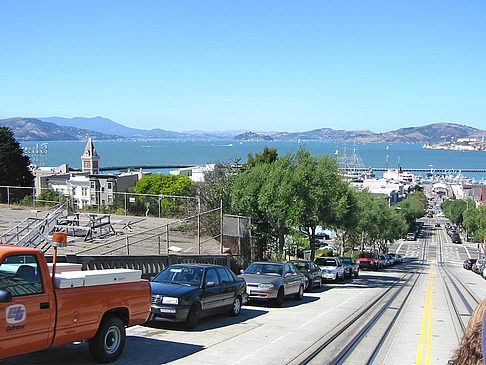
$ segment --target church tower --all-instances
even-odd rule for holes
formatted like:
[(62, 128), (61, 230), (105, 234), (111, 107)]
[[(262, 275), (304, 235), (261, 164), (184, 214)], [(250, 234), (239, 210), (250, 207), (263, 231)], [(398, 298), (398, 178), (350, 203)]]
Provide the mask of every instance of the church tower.
[(82, 163), (82, 172), (86, 172), (90, 174), (99, 174), (99, 167), (98, 163), (100, 158), (97, 153), (95, 147), (94, 149), (93, 143), (91, 138), (89, 138), (83, 154), (81, 157)]

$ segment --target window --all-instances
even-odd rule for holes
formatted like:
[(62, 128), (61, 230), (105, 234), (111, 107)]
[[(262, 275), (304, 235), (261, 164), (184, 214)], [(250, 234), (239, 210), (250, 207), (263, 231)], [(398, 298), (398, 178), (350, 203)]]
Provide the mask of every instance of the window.
[(96, 186), (95, 187), (95, 183), (96, 182), (92, 181), (90, 183), (91, 190), (92, 188), (94, 190)]
[(220, 285), (220, 282), (215, 269), (208, 269), (206, 273), (206, 278), (205, 283), (206, 285), (211, 282), (215, 282), (213, 283), (217, 286)]
[(87, 194), (88, 188), (86, 187), (82, 187), (82, 196), (87, 196)]
[(5, 258), (3, 262), (0, 265), (0, 287), (7, 290), (14, 296), (20, 296), (38, 294), (43, 293), (42, 280), (41, 282), (40, 269), (36, 257), (33, 255), (13, 255)]
[(227, 271), (226, 270), (228, 269), (222, 268), (217, 268), (217, 271), (221, 279), (221, 283), (224, 285), (226, 285), (232, 283), (233, 281), (231, 277)]
[(108, 190), (112, 190), (113, 189), (112, 184), (112, 182), (108, 182), (107, 185)]
[(288, 273), (292, 273), (292, 270), (290, 265), (289, 264), (285, 264), (284, 275)]

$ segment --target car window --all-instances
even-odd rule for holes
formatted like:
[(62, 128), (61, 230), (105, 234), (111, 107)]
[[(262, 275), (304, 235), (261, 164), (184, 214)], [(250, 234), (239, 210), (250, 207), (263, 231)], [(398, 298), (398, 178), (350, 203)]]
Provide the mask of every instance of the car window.
[(227, 269), (221, 267), (216, 269), (221, 279), (221, 282), (224, 286), (233, 282), (232, 278), (227, 271)]
[(290, 265), (289, 264), (285, 264), (284, 275), (290, 273), (292, 273), (292, 270)]
[(297, 269), (293, 264), (289, 264), (291, 271), (292, 274), (295, 275), (299, 274), (298, 270)]
[(336, 264), (336, 260), (331, 258), (319, 258), (316, 260), (316, 264), (323, 266), (337, 266)]
[(282, 276), (283, 269), (283, 265), (279, 264), (265, 263), (253, 263), (245, 270), (245, 274), (267, 275), (278, 276)]
[(215, 282), (213, 283), (217, 286), (220, 285), (220, 281), (215, 269), (210, 268), (210, 269), (207, 270), (206, 275), (205, 283), (206, 285), (211, 282)]
[(293, 262), (293, 265), (299, 270), (310, 270), (308, 269), (313, 267), (309, 264), (311, 263), (303, 262)]
[(174, 266), (170, 266), (160, 273), (153, 281), (156, 282), (161, 282), (177, 284), (181, 284), (195, 286), (200, 286), (201, 284), (203, 273), (203, 269), (199, 267), (176, 265), (172, 265)]
[(13, 297), (18, 296), (40, 294), (44, 292), (40, 273), (40, 269), (35, 255), (13, 255), (5, 258), (0, 267), (0, 288), (5, 289), (12, 294)]

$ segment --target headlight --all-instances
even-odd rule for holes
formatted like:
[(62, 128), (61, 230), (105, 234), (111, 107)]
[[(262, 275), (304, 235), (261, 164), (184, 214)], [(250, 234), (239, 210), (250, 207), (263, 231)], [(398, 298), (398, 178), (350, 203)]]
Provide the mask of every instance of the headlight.
[(274, 285), (269, 283), (261, 283), (263, 284), (259, 284), (259, 288), (262, 289), (274, 289)]
[(178, 305), (178, 298), (176, 297), (163, 297), (162, 300), (162, 304)]

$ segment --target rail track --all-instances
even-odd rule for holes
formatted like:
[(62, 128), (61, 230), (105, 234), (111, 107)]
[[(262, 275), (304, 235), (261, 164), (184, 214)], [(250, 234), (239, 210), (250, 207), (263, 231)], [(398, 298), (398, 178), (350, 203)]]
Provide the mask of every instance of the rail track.
[(409, 303), (420, 278), (430, 264), (436, 265), (442, 282), (458, 338), (462, 337), (468, 321), (474, 309), (480, 301), (476, 295), (454, 273), (447, 265), (444, 249), (444, 244), (447, 239), (441, 229), (433, 238), (433, 228), (428, 224), (423, 230), (423, 235), (418, 258), (415, 264), (410, 262), (404, 266), (406, 272), (403, 274), (364, 308), (356, 312), (343, 324), (318, 340), (305, 352), (288, 363), (291, 364), (328, 364), (335, 365), (347, 363), (371, 364), (382, 362), (384, 354), (379, 352), (386, 347), (386, 342), (398, 322), (400, 316)]

